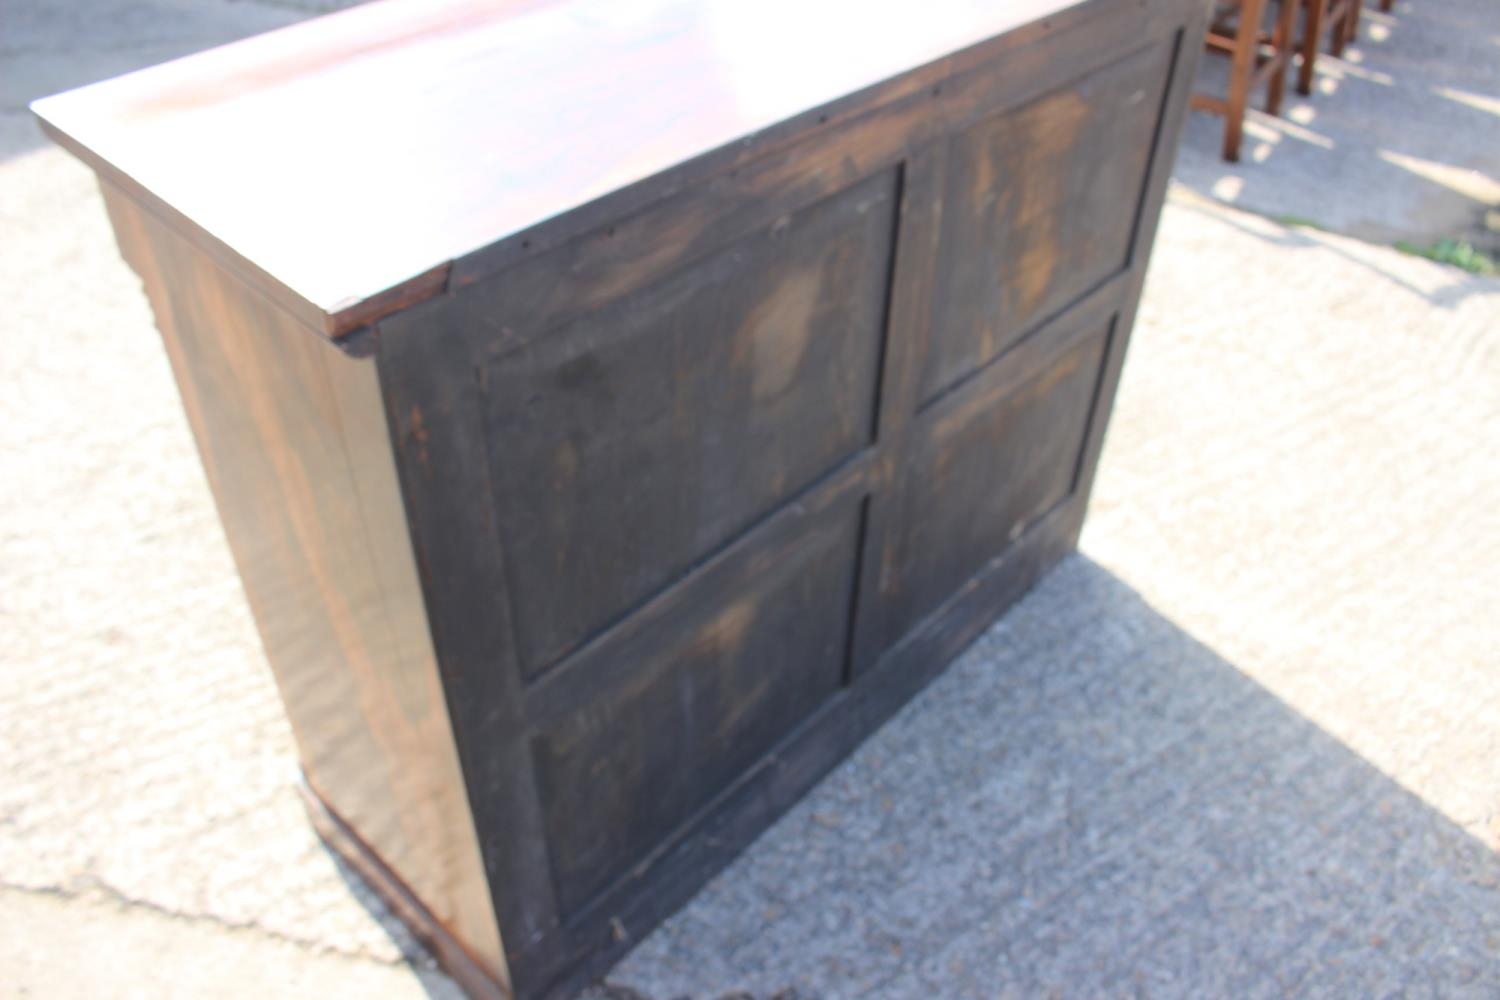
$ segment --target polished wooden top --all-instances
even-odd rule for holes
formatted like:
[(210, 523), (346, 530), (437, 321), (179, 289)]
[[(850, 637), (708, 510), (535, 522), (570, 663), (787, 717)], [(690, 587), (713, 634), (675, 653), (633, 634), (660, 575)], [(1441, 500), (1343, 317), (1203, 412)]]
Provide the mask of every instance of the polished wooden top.
[(443, 291), (449, 261), (810, 109), (1086, 1), (1076, 0), (383, 0), (39, 101), (32, 108), (53, 136), (319, 330), (335, 337), (397, 307)]

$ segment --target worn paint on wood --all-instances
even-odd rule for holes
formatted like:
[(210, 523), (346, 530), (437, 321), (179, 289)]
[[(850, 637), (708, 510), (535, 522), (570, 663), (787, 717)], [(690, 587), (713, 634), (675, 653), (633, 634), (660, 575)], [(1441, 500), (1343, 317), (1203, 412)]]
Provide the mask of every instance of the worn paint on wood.
[(602, 645), (594, 655), (635, 667), (618, 671), (594, 691), (587, 702), (538, 733), (537, 760), (555, 871), (564, 912), (574, 911), (666, 839), (672, 831), (752, 765), (841, 686), (858, 524), (858, 504), (845, 503), (784, 531), (780, 548), (745, 551), (709, 596)]
[(1139, 203), (1170, 61), (1170, 48), (1160, 44), (1093, 73), (1084, 80), (966, 130), (955, 139), (948, 184), (949, 204), (934, 340), (922, 382), (922, 399), (928, 399), (1000, 354), (1027, 333), (1095, 285), (1126, 267), (1135, 223), (1134, 213), (1121, 208)]
[(1071, 495), (1103, 358), (1103, 332), (1028, 376), (1020, 386), (998, 398), (974, 394), (961, 406), (925, 422), (917, 432), (922, 440), (902, 474), (902, 515), (891, 564), (897, 568), (882, 580), (882, 605), (892, 642), (901, 637), (990, 561), (1014, 544), (1035, 522)]
[(518, 642), (527, 676), (538, 673), (741, 530), (869, 443), (872, 431), (894, 213), (893, 175), (880, 175), (777, 221), (651, 288), (542, 336), (481, 370), (500, 533), (512, 579)]

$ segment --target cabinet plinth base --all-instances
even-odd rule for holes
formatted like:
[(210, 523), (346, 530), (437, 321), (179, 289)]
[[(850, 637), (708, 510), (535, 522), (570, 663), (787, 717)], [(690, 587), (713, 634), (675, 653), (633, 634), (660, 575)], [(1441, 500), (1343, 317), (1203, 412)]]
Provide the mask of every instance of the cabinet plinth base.
[(432, 954), (443, 971), (454, 979), (472, 1000), (513, 1000), (513, 993), (476, 962), (399, 877), (322, 799), (303, 774), (297, 785), (312, 824), (324, 844), (357, 872), (411, 932)]

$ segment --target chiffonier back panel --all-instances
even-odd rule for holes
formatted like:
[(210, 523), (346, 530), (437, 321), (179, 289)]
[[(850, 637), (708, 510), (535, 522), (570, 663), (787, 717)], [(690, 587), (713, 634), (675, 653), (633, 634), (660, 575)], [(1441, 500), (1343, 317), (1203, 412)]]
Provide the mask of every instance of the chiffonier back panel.
[[(549, 988), (582, 957), (615, 954), (674, 907), (804, 791), (1075, 543), (1165, 184), (1163, 157), (1179, 128), (1197, 4), (1096, 4), (1097, 16), (869, 107), (814, 119), (795, 141), (686, 168), (682, 183), (650, 203), (608, 202), (456, 265), (447, 294), (381, 321), (374, 339), (439, 652), (510, 962), (517, 981)], [(1134, 33), (1108, 31), (1110, 14), (1133, 14)]]

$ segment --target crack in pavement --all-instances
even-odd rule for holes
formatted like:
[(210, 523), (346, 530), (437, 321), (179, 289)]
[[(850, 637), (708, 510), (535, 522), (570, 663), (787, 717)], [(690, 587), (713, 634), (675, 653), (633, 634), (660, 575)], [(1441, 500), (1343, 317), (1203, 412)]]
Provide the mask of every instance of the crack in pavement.
[(211, 925), (232, 933), (247, 933), (270, 940), (287, 943), (309, 954), (337, 956), (393, 968), (405, 966), (428, 971), (427, 967), (402, 958), (390, 959), (362, 951), (352, 951), (274, 931), (256, 922), (234, 922), (212, 914), (182, 912), (151, 901), (133, 897), (92, 874), (84, 874), (77, 878), (78, 889), (55, 885), (45, 886), (31, 886), (0, 880), (0, 890), (67, 901), (81, 901), (112, 904), (124, 910), (143, 911), (186, 924)]

